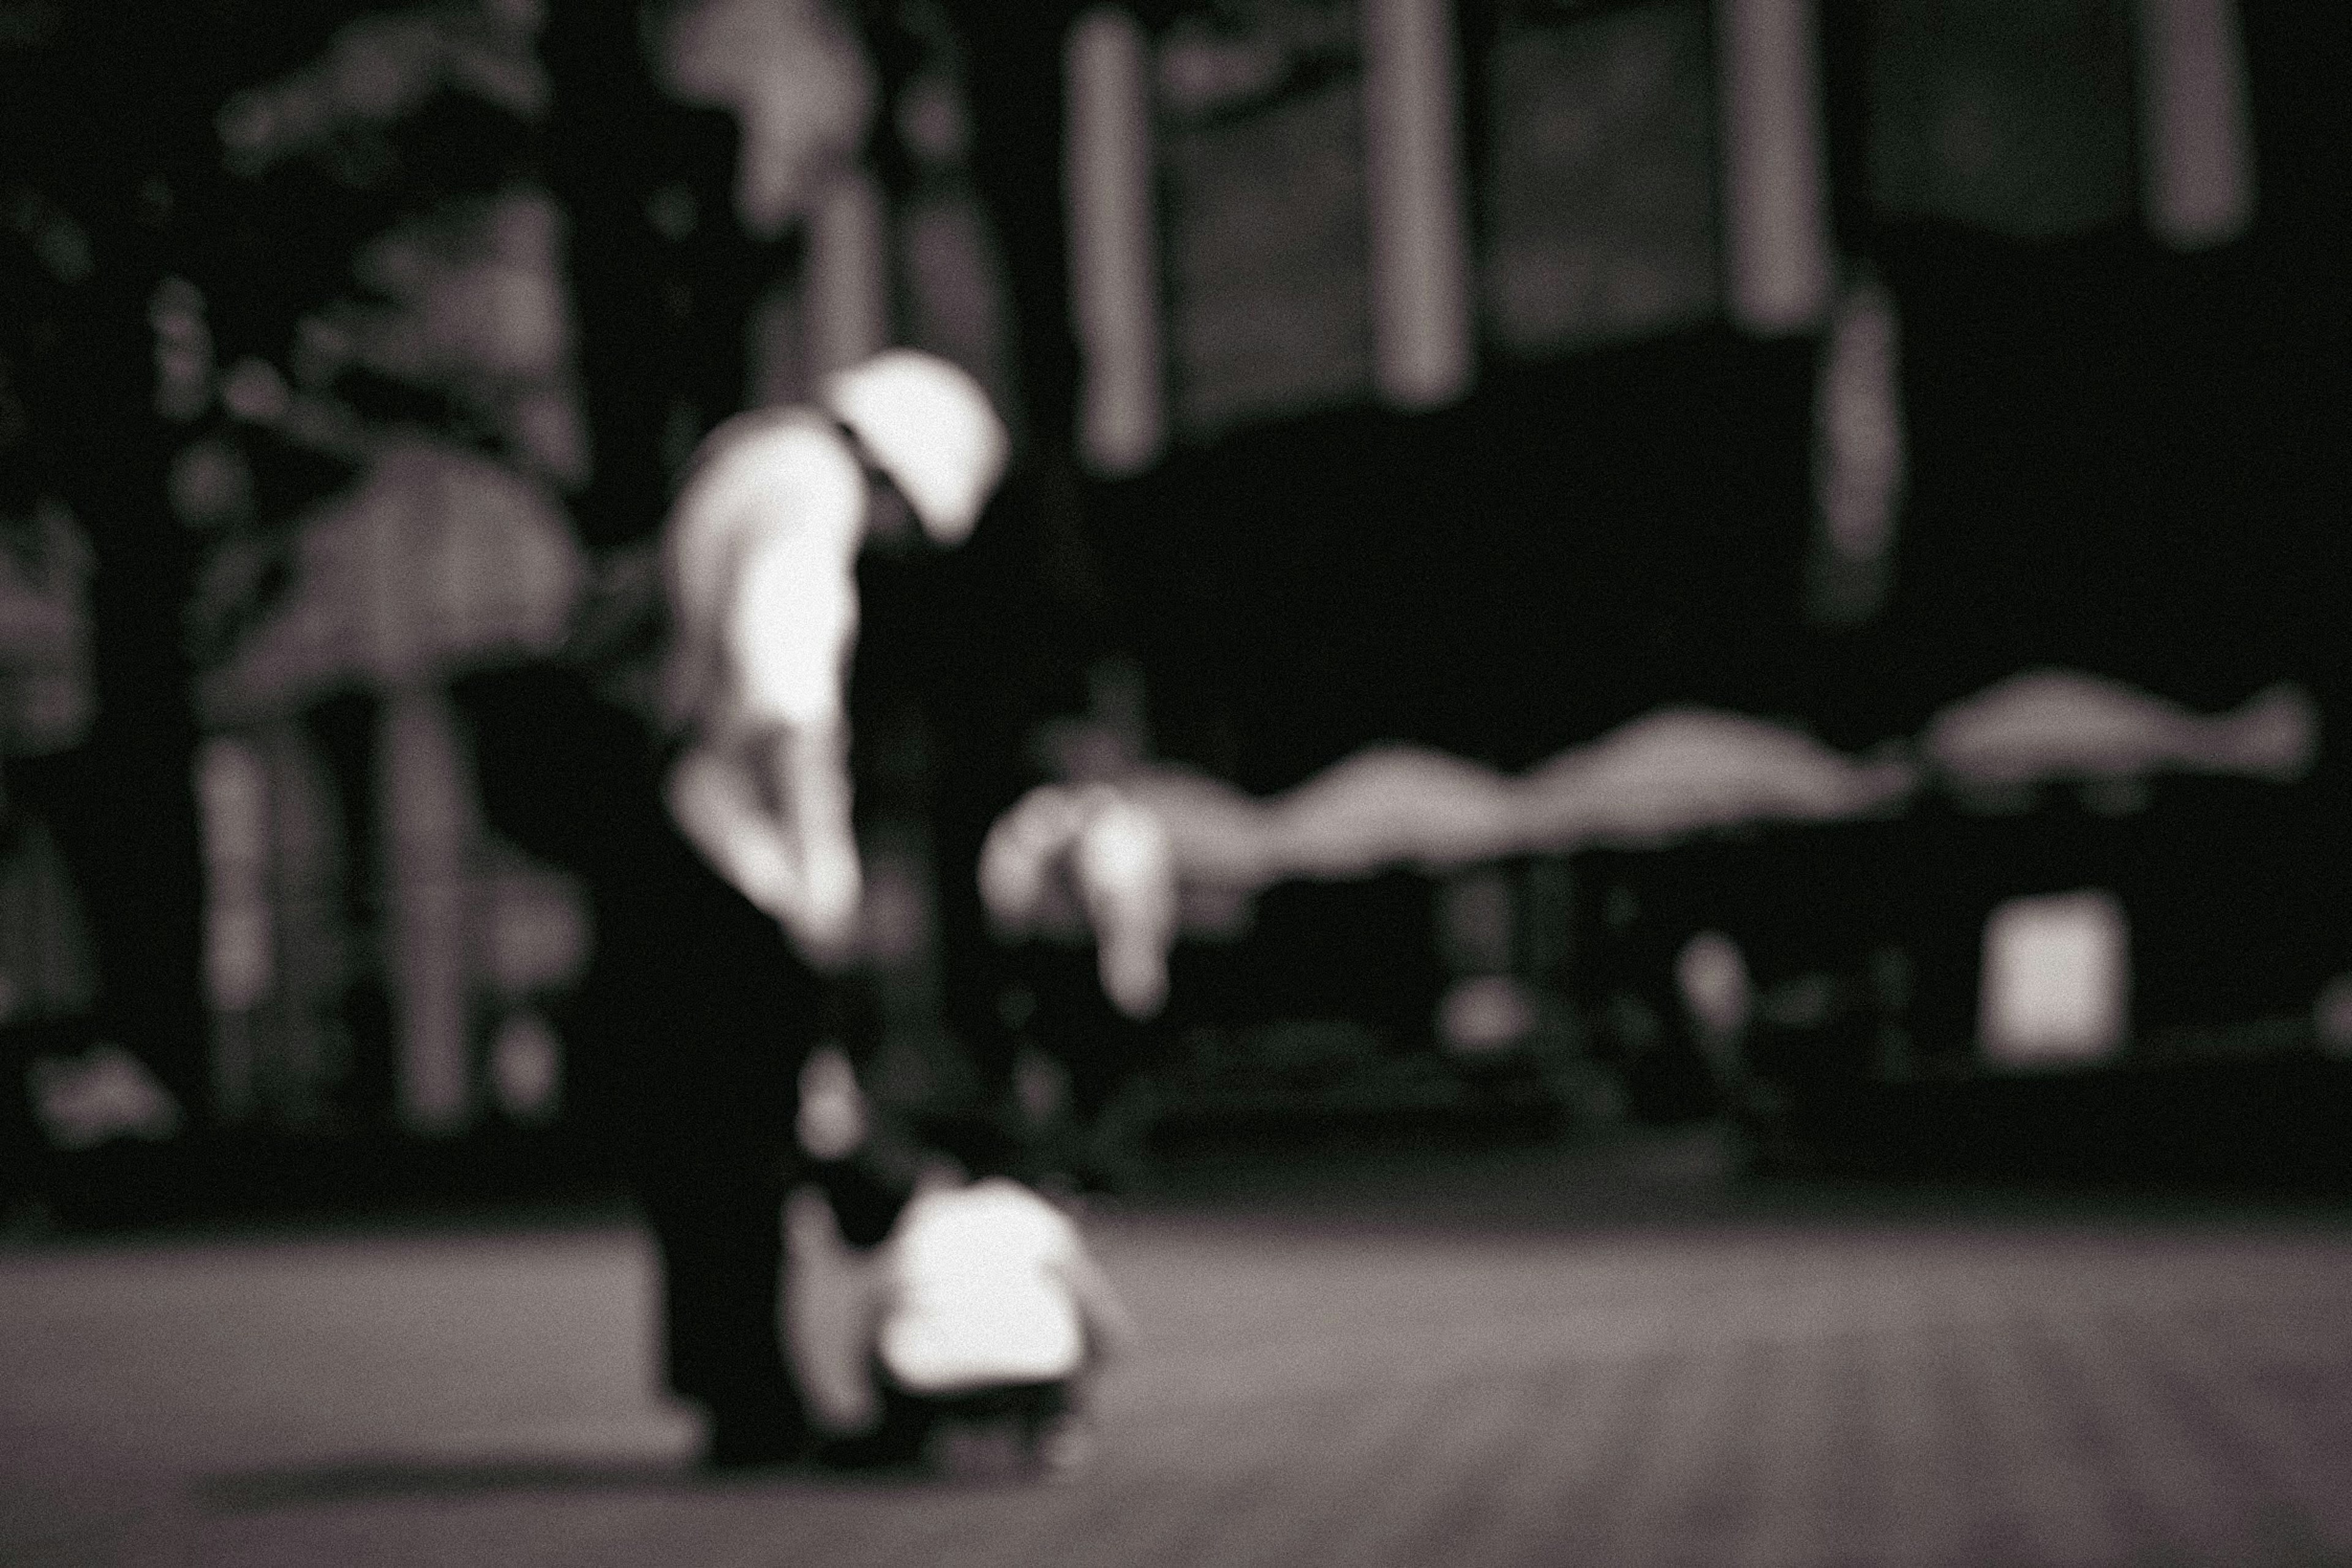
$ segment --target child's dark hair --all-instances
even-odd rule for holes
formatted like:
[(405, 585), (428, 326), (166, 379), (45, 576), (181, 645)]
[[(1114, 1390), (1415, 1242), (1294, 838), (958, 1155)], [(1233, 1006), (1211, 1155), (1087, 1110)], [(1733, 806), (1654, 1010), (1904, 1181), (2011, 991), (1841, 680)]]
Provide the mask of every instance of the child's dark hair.
[(923, 1130), (925, 1141), (938, 1151), (953, 1158), (971, 1177), (1006, 1176), (1020, 1180), (1029, 1179), (1032, 1152), (1027, 1143), (1003, 1117), (975, 1110), (939, 1116), (928, 1121)]

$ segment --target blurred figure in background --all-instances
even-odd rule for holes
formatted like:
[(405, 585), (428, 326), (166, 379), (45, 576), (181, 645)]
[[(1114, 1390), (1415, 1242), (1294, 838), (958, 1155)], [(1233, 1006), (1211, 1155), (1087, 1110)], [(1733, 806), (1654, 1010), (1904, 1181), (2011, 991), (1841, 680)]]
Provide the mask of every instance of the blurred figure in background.
[[(24, 497), (26, 468), (6, 431), (0, 431), (0, 1223), (37, 1228), (46, 1216), (44, 1165), (50, 1142), (36, 1113), (35, 1079), (43, 1066), (80, 1053), (100, 1029), (97, 957), (73, 868), (47, 822), (16, 776), (85, 742), (95, 710), (87, 586), (92, 555), (81, 530), (54, 496)], [(8, 358), (0, 353), (0, 382), (6, 378)]]
[(1089, 1186), (1116, 1188), (1142, 1179), (1139, 1120), (1148, 1115), (1146, 1076), (1160, 1057), (1159, 1020), (1170, 996), (1169, 960), (1178, 934), (1178, 882), (1162, 821), (1106, 782), (1038, 785), (996, 822), (983, 846), (978, 875), (995, 939), (1008, 947), (1020, 984), (1008, 991), (1007, 1030), (1037, 1048), (1013, 1068), (1013, 1096), (1053, 1176)]
[[(1658, 847), (1753, 825), (1850, 820), (1896, 811), (1916, 786), (1917, 767), (1894, 751), (1851, 758), (1788, 726), (1711, 710), (1662, 708), (1515, 776), (1428, 748), (1389, 744), (1360, 750), (1280, 795), (1260, 799), (1211, 775), (1150, 757), (1138, 740), (1103, 719), (1059, 727), (1055, 780), (1034, 787), (996, 822), (982, 852), (980, 883), (996, 933), (1028, 955), (1035, 1017), (1020, 1021), (1070, 1073), (1072, 1109), (1086, 1135), (1079, 1174), (1113, 1184), (1139, 1173), (1136, 1128), (1118, 1110), (1148, 1100), (1156, 1022), (1169, 1000), (1171, 955), (1180, 937), (1231, 930), (1258, 893), (1290, 881), (1354, 881), (1402, 866), (1434, 875), (1531, 854), (1566, 855), (1591, 847)], [(1092, 947), (1090, 973), (1068, 961)]]
[(79, 1054), (95, 1029), (96, 986), (88, 938), (69, 877), (49, 834), (37, 819), (16, 808), (0, 787), (0, 1220), (10, 1228), (38, 1228), (46, 1217), (45, 1169), (48, 1140), (36, 1113), (35, 1079), (45, 1061)]

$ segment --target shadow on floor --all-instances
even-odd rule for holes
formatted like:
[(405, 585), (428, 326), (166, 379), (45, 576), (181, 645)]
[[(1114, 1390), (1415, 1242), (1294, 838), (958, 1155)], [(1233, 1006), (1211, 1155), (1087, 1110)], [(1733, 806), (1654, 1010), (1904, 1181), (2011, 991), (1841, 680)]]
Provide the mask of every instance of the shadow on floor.
[[(667, 1489), (726, 1484), (677, 1459), (515, 1455), (457, 1458), (424, 1456), (354, 1457), (319, 1464), (256, 1469), (205, 1478), (194, 1484), (197, 1496), (208, 1508), (224, 1512), (258, 1511), (295, 1506), (396, 1499), (457, 1498), (493, 1493)], [(758, 1476), (769, 1481), (792, 1478), (780, 1470)]]
[(262, 1512), (294, 1507), (404, 1500), (450, 1500), (500, 1494), (591, 1492), (704, 1492), (747, 1489), (934, 1490), (989, 1489), (1022, 1479), (988, 1466), (839, 1465), (813, 1462), (709, 1471), (681, 1458), (518, 1454), (457, 1458), (439, 1456), (356, 1456), (326, 1462), (217, 1474), (198, 1479), (192, 1488), (202, 1505), (219, 1513)]

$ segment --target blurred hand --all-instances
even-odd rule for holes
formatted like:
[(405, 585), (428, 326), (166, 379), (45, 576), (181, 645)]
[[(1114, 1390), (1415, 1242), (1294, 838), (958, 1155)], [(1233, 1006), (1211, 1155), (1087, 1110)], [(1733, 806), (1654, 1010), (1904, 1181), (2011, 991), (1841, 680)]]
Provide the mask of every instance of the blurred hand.
[(837, 1046), (826, 1045), (810, 1055), (800, 1075), (800, 1104), (796, 1125), (798, 1139), (804, 1152), (814, 1159), (828, 1162), (845, 1158), (866, 1142), (870, 1130), (866, 1100), (847, 1057)]
[(667, 783), (668, 805), (681, 830), (718, 871), (751, 902), (778, 921), (804, 959), (819, 969), (841, 968), (855, 953), (863, 879), (849, 816), (849, 784), (837, 755), (845, 748), (845, 736), (786, 731), (759, 748), (696, 746), (678, 761)]

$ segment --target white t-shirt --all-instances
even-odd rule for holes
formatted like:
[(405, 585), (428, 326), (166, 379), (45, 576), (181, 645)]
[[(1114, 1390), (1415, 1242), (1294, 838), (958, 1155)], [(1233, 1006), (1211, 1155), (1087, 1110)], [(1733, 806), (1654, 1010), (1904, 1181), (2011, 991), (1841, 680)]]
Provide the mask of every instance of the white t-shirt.
[(731, 704), (746, 720), (805, 727), (837, 721), (858, 617), (855, 572), (868, 506), (865, 477), (848, 444), (822, 415), (795, 408), (740, 416), (714, 434), (673, 510), (665, 546), (668, 588), (681, 633), (673, 656), (671, 700), (682, 713)]
[(991, 1177), (969, 1185), (919, 1191), (904, 1210), (887, 1245), (883, 1267), (885, 1302), (878, 1336), (878, 1353), (892, 1376), (912, 1393), (944, 1394), (1004, 1384), (1061, 1380), (1076, 1373), (1084, 1359), (1084, 1329), (1065, 1270), (1080, 1257), (1080, 1241), (1072, 1221), (1034, 1193), (1010, 1180)]

